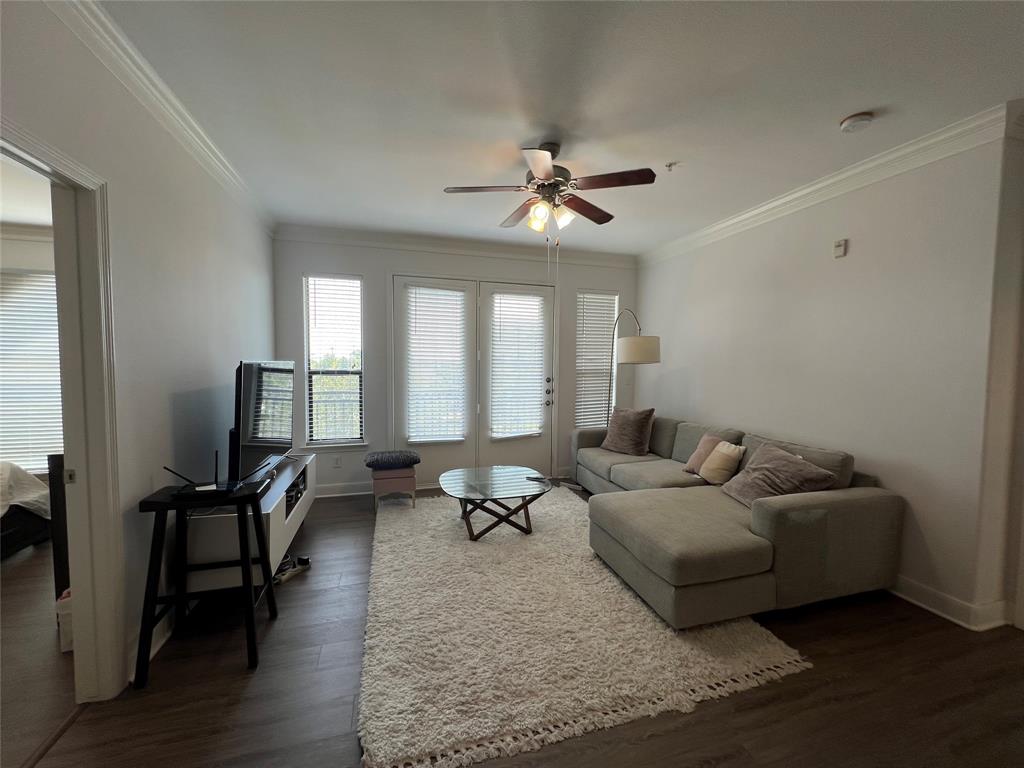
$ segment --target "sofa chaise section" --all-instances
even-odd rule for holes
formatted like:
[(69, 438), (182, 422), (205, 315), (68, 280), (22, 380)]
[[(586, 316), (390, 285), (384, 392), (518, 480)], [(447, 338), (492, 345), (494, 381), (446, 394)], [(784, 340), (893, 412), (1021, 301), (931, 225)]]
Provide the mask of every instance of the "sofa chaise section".
[(773, 554), (771, 542), (750, 532), (748, 509), (711, 486), (685, 489), (656, 489), (595, 495), (590, 502), (590, 541), (592, 549), (673, 627), (682, 628), (767, 610), (775, 606), (775, 583), (771, 571)]

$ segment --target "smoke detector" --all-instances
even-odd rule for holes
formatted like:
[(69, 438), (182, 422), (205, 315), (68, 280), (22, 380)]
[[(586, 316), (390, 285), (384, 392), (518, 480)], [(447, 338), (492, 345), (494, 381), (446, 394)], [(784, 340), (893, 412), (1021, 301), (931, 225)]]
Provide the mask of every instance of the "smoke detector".
[(846, 133), (850, 133), (862, 130), (870, 125), (873, 121), (875, 116), (873, 112), (865, 111), (852, 114), (842, 119), (839, 124), (841, 132)]

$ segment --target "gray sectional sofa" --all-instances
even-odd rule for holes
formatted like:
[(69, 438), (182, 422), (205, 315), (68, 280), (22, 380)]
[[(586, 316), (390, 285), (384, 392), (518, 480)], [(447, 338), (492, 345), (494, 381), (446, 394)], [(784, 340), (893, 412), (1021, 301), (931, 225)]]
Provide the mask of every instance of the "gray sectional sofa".
[[(784, 442), (726, 428), (656, 417), (647, 456), (624, 455), (601, 449), (605, 429), (577, 429), (572, 436), (575, 480), (593, 494), (589, 502), (591, 548), (662, 617), (676, 629), (892, 586), (898, 568), (903, 498), (878, 486), (875, 478), (856, 472), (851, 454)], [(759, 445), (769, 441), (837, 475), (833, 489), (757, 499), (750, 509), (682, 468), (701, 438), (708, 431), (747, 448), (740, 465), (742, 471)]]

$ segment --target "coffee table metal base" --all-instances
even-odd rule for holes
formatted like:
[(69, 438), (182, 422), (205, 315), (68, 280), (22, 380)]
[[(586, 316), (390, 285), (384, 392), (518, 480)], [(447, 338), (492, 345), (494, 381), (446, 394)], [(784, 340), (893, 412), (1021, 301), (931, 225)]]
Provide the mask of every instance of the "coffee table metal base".
[[(475, 500), (471, 499), (460, 499), (462, 515), (470, 540), (476, 541), (500, 525), (506, 524), (526, 534), (532, 533), (532, 527), (529, 514), (529, 505), (540, 498), (544, 494), (537, 494), (532, 496), (522, 497), (521, 503), (514, 507), (510, 507), (500, 500), (496, 499)], [(495, 518), (495, 520), (479, 531), (474, 531), (471, 520), (471, 515), (477, 511), (481, 511)], [(523, 511), (524, 525), (511, 518)], [(489, 508), (488, 504), (498, 505), (504, 512)]]

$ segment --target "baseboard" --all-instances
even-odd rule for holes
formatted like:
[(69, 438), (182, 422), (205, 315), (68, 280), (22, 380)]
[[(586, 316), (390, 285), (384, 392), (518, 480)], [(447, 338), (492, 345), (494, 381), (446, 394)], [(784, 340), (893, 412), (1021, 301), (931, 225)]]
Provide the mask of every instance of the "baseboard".
[(1008, 624), (1007, 605), (1006, 601), (997, 601), (985, 604), (972, 604), (922, 584), (900, 574), (895, 587), (890, 592), (909, 602), (972, 631), (983, 631)]
[(320, 483), (318, 481), (316, 492), (316, 498), (325, 498), (349, 496), (370, 494), (372, 486), (370, 482), (360, 481), (362, 482)]
[[(324, 484), (318, 483), (317, 488), (316, 498), (324, 498), (345, 497), (371, 494), (373, 485), (369, 482), (349, 482), (347, 483), (336, 483)], [(431, 490), (436, 490), (440, 487), (436, 484), (428, 484), (426, 485), (417, 485), (417, 492)]]

